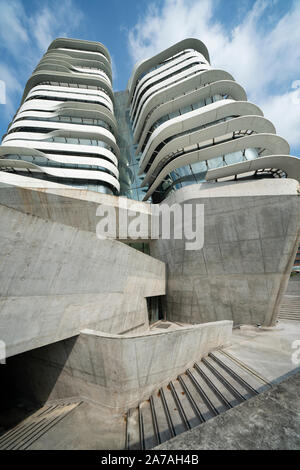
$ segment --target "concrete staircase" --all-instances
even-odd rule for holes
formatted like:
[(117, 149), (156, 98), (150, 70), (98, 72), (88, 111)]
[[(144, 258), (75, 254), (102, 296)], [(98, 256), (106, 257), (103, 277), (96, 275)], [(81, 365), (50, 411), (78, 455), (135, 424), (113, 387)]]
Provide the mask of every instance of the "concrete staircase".
[(250, 398), (271, 387), (269, 383), (257, 373), (224, 351), (215, 351), (204, 358), (177, 378), (151, 395), (149, 399), (139, 404), (139, 406), (130, 410), (127, 415), (126, 444), (126, 449), (150, 449), (184, 432), (209, 420), (231, 408), (242, 403)]
[(24, 450), (28, 448), (43, 435), (47, 432), (54, 426), (55, 426), (66, 416), (82, 403), (81, 401), (60, 401), (59, 403), (47, 404), (41, 408), (36, 412), (9, 431), (0, 436), (0, 450)]
[(280, 312), (278, 316), (279, 321), (280, 320), (293, 320), (300, 321), (300, 295), (284, 295), (282, 303), (280, 307)]
[[(107, 441), (108, 448), (124, 448), (124, 442), (126, 449), (150, 449), (178, 435), (215, 417), (255, 396), (260, 392), (272, 386), (256, 372), (223, 350), (217, 350), (207, 356), (167, 385), (154, 392), (148, 399), (140, 403), (136, 408), (130, 409), (115, 428), (118, 436), (114, 442)], [(73, 426), (78, 427), (82, 421), (74, 419), (72, 423), (62, 420), (67, 416), (72, 419), (77, 413), (77, 409), (81, 404), (83, 409), (87, 404), (85, 399), (72, 398), (47, 402), (44, 406), (10, 430), (0, 436), (0, 450), (11, 450), (37, 448), (43, 448), (45, 441), (44, 435), (49, 431), (50, 442), (53, 442), (53, 433), (62, 438)], [(103, 429), (96, 426), (93, 431), (98, 435), (100, 448), (103, 437), (103, 433), (107, 433), (107, 427)], [(58, 437), (58, 448), (60, 446)]]

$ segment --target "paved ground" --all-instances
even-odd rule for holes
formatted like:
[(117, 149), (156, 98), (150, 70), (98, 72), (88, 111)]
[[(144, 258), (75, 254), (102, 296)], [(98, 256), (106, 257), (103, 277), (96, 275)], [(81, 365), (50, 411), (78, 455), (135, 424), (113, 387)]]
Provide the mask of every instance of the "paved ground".
[(242, 327), (242, 329), (233, 329), (232, 345), (223, 350), (261, 374), (269, 382), (279, 379), (297, 366), (292, 361), (292, 355), (295, 351), (293, 344), (295, 340), (300, 340), (300, 322), (284, 320), (279, 322), (275, 330), (265, 330), (253, 327)]

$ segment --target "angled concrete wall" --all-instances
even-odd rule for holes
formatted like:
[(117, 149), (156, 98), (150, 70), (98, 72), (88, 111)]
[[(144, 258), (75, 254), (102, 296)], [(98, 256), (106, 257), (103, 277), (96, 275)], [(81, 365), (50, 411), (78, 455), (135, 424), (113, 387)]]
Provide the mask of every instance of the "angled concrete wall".
[[(142, 330), (148, 327), (145, 297), (165, 294), (165, 279), (164, 264), (114, 240), (97, 240), (95, 232), (97, 222), (96, 211), (98, 205), (119, 207), (118, 198), (101, 194), (64, 188), (54, 189), (49, 182), (45, 188), (23, 188), (8, 180), (0, 189), (2, 206), (1, 211), (0, 245), (2, 262), (0, 292), (0, 337), (7, 343), (7, 356), (15, 354), (78, 334), (84, 327), (111, 333), (120, 333), (136, 328)], [(168, 285), (165, 309), (169, 320), (199, 323), (228, 319), (237, 324), (274, 324), (299, 242), (299, 209), (298, 182), (290, 179), (265, 179), (240, 182), (208, 183), (187, 187), (177, 191), (165, 201), (170, 205), (177, 203), (205, 204), (204, 249), (197, 251), (184, 250), (185, 240), (163, 240), (151, 241), (151, 255), (167, 264)], [(137, 202), (141, 212), (150, 217), (151, 206)], [(133, 211), (137, 210), (136, 201), (132, 201)], [(125, 211), (130, 212), (130, 200)], [(149, 238), (149, 233), (145, 233), (145, 239)]]
[(151, 331), (143, 334), (113, 335), (91, 330), (83, 330), (79, 336), (38, 349), (12, 359), (11, 365), (16, 377), (20, 376), (23, 380), (22, 390), (30, 391), (33, 398), (42, 402), (51, 399), (70, 397), (86, 397), (116, 412), (125, 411), (148, 397), (154, 390), (170, 381), (212, 350), (229, 345), (231, 340), (232, 322), (222, 321), (185, 327), (175, 330), (160, 332)]
[[(132, 200), (125, 197), (119, 197), (87, 190), (82, 190), (61, 184), (54, 183), (21, 176), (16, 174), (5, 173), (0, 171), (0, 204), (7, 207), (48, 220), (95, 233), (100, 218), (97, 214), (97, 210), (100, 206), (103, 211), (115, 211), (117, 221), (123, 217), (134, 217), (137, 211), (149, 220), (145, 233), (142, 233), (141, 240), (148, 240), (150, 232), (150, 224), (151, 206), (147, 203)], [(115, 239), (114, 234), (110, 238)], [(117, 236), (118, 234), (118, 223), (117, 225)], [(133, 241), (128, 238), (127, 241)]]
[(255, 324), (274, 325), (281, 300), (287, 284), (299, 241), (299, 183), (291, 179), (264, 179), (239, 182), (209, 183), (189, 186), (176, 191), (164, 202), (170, 205), (177, 203), (204, 204), (204, 246), (202, 250), (190, 251), (185, 250), (185, 240), (162, 240), (152, 241), (150, 245), (151, 255), (167, 263), (167, 289), (166, 304), (167, 318), (172, 321), (179, 321), (199, 323), (226, 319), (233, 320), (235, 324)]
[(0, 252), (1, 260), (0, 283), (0, 339), (6, 343), (6, 353), (8, 357), (35, 348), (76, 335), (85, 327), (111, 333), (119, 333), (138, 328), (142, 330), (148, 328), (148, 317), (145, 297), (165, 294), (165, 267), (163, 263), (114, 240), (101, 240), (93, 233), (14, 210), (0, 205)]

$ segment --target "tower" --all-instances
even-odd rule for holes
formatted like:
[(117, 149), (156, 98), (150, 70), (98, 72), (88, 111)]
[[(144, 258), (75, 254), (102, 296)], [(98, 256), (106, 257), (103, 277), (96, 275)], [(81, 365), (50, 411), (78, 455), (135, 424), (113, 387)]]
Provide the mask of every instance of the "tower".
[(117, 126), (114, 114), (111, 62), (107, 49), (101, 43), (62, 38), (53, 41), (44, 55), (26, 84), (20, 107), (9, 126), (6, 134), (3, 138), (1, 149), (1, 170), (36, 179), (109, 194), (119, 194), (119, 179), (118, 165), (119, 149), (116, 142)]
[(140, 163), (139, 174), (143, 176), (143, 186), (147, 188), (145, 201), (152, 197), (153, 202), (161, 202), (170, 192), (185, 186), (210, 181), (216, 181), (248, 177), (300, 177), (298, 160), (289, 156), (289, 146), (285, 139), (277, 135), (273, 124), (263, 116), (263, 112), (255, 104), (248, 102), (246, 92), (227, 71), (213, 68), (210, 64), (210, 57), (206, 47), (199, 39), (187, 38), (154, 56), (137, 64), (128, 83), (130, 112), (135, 144)]

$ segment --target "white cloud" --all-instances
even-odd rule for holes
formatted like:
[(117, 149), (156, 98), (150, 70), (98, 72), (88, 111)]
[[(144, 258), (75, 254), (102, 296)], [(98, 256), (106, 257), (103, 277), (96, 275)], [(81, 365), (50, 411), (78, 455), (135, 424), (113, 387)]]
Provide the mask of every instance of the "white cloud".
[(44, 5), (42, 9), (29, 18), (29, 23), (35, 39), (40, 50), (45, 51), (53, 39), (57, 37), (65, 37), (76, 28), (78, 27), (82, 18), (82, 13), (71, 0), (63, 0), (65, 1), (53, 2), (52, 1), (51, 6)]
[(212, 1), (208, 0), (199, 1), (189, 0), (165, 0), (161, 11), (155, 3), (149, 4), (146, 14), (135, 26), (129, 33), (129, 51), (134, 62), (151, 56), (163, 49), (176, 42), (187, 37), (192, 36), (199, 37), (200, 33), (202, 37), (206, 36), (206, 44), (209, 37), (212, 41), (215, 35), (220, 36), (220, 24), (209, 25), (211, 19), (213, 15), (212, 6)]
[(112, 75), (113, 83), (115, 83), (117, 81), (118, 77), (118, 75), (116, 63), (114, 56), (111, 54), (110, 53), (111, 61)]
[(300, 118), (300, 105), (289, 106), (291, 99), (289, 91), (294, 80), (300, 79), (300, 27), (300, 2), (294, 2), (289, 10), (278, 19), (274, 14), (273, 8), (276, 2), (257, 0), (251, 9), (245, 12), (240, 21), (230, 30), (221, 23), (218, 16), (223, 8), (216, 9), (221, 4), (216, 0), (165, 0), (160, 9), (155, 1), (150, 4), (146, 13), (128, 34), (128, 46), (133, 62), (149, 57), (178, 41), (186, 37), (195, 37), (201, 39), (208, 47), (213, 67), (227, 70), (246, 90), (249, 100), (258, 104), (269, 118), (273, 120), (278, 132), (294, 146), (300, 148), (299, 124)]
[(299, 157), (300, 147), (300, 99), (299, 97), (300, 93), (294, 90), (290, 90), (290, 91), (281, 95), (272, 95), (268, 96), (263, 100), (261, 101), (260, 105), (264, 112), (264, 115), (274, 123), (276, 127), (276, 131), (282, 136), (286, 138), (292, 148), (292, 154), (296, 153)]
[(7, 119), (16, 112), (16, 108), (14, 103), (14, 99), (22, 93), (23, 88), (21, 84), (18, 80), (16, 76), (11, 69), (4, 64), (0, 62), (0, 76), (3, 81), (5, 85), (5, 106), (1, 105), (1, 109), (5, 115)]
[(6, 105), (1, 107), (2, 114), (9, 120), (16, 110), (19, 101), (26, 81), (48, 47), (51, 41), (57, 37), (77, 36), (76, 31), (83, 18), (83, 14), (72, 0), (55, 0), (36, 3), (36, 8), (29, 10), (24, 1), (18, 0), (0, 0), (0, 53), (5, 58), (0, 65), (0, 79), (6, 82)]
[(18, 0), (10, 0), (9, 2), (2, 0), (0, 2), (0, 9), (1, 13), (0, 18), (0, 34), (1, 46), (7, 49), (11, 54), (17, 54), (20, 46), (20, 44), (27, 44), (29, 40), (28, 31), (26, 30), (26, 26), (23, 21), (23, 19), (26, 15), (22, 3)]

